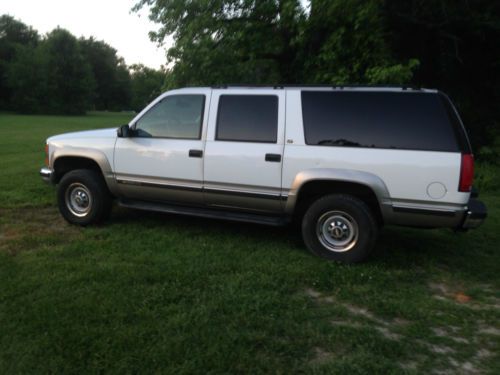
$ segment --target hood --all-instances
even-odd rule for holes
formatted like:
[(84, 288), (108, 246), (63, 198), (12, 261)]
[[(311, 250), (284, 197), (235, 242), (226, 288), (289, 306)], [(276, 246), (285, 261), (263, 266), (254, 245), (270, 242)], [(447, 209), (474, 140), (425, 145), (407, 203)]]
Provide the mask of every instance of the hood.
[(47, 139), (47, 142), (54, 141), (70, 139), (84, 139), (101, 138), (99, 139), (106, 138), (117, 138), (117, 128), (117, 127), (104, 129), (83, 131), (66, 133), (61, 134), (53, 136)]

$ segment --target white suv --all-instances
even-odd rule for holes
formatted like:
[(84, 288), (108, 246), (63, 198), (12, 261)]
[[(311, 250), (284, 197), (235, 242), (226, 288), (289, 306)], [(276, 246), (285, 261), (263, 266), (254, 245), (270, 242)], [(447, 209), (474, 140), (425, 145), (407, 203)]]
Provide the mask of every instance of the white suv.
[(66, 220), (72, 223), (85, 225), (103, 220), (109, 213), (113, 197), (124, 207), (275, 225), (285, 224), (295, 219), (301, 223), (304, 242), (312, 252), (326, 258), (346, 262), (356, 262), (365, 258), (373, 247), (380, 227), (385, 224), (463, 229), (477, 227), (486, 217), (486, 207), (472, 195), (473, 159), (465, 130), (453, 105), (443, 93), (435, 90), (404, 88), (307, 86), (301, 87), (234, 87), (186, 88), (163, 93), (129, 123), (118, 128), (63, 134), (47, 139), (47, 166), (40, 171), (44, 179), (58, 185), (59, 209)]

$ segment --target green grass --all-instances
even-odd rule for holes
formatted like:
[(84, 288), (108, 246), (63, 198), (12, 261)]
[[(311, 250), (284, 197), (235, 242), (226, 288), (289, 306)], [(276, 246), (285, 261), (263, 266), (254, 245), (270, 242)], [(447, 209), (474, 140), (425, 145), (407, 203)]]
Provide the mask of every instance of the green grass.
[(42, 164), (45, 137), (67, 131), (107, 127), (127, 122), (127, 115), (95, 113), (85, 117), (21, 116), (0, 114), (0, 374), (25, 373), (318, 373), (424, 373), (441, 370), (451, 373), (500, 373), (500, 301), (499, 286), (500, 198), (496, 190), (481, 193), (491, 215), (482, 228), (466, 233), (448, 231), (385, 228), (370, 262), (354, 266), (339, 265), (308, 255), (295, 228), (275, 228), (115, 209), (108, 223), (98, 227), (80, 228), (66, 224), (56, 210), (54, 189), (41, 182), (37, 172)]

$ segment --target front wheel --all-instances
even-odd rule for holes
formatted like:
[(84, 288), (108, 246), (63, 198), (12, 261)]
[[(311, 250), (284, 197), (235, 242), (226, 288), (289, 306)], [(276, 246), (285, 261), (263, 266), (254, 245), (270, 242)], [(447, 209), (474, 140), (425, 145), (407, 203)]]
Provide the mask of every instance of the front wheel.
[(89, 224), (98, 223), (106, 219), (111, 210), (112, 198), (104, 181), (101, 175), (93, 170), (80, 169), (71, 171), (65, 174), (59, 184), (57, 194), (59, 210), (64, 218), (70, 223), (84, 226)]
[(310, 206), (303, 217), (302, 224), (302, 234), (305, 244), (311, 252), (326, 259), (339, 261), (345, 263), (355, 263), (366, 259), (373, 248), (378, 235), (378, 226), (373, 214), (367, 205), (362, 201), (355, 197), (348, 195), (335, 194), (321, 197)]

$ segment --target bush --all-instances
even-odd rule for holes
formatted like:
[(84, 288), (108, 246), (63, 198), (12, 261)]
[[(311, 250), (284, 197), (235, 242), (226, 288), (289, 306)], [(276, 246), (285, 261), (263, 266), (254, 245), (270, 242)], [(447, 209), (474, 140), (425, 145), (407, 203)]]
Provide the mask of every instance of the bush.
[(480, 162), (475, 164), (475, 175), (474, 186), (478, 188), (481, 191), (497, 191), (500, 187), (500, 166), (487, 162)]

